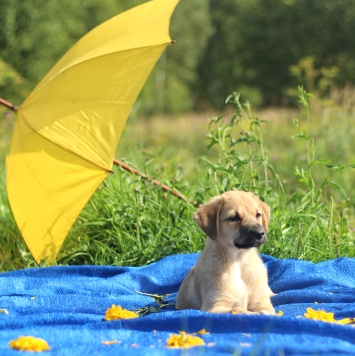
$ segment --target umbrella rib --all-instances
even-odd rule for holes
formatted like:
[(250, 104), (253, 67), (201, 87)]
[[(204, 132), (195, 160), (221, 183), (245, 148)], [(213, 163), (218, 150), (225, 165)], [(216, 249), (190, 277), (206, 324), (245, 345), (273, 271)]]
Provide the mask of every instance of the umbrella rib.
[(62, 145), (60, 142), (57, 142), (50, 139), (44, 135), (40, 132), (35, 130), (22, 115), (21, 118), (32, 131), (38, 134), (42, 137), (46, 139), (48, 141), (56, 145), (70, 153), (71, 153), (97, 167), (109, 173), (114, 173), (112, 170), (93, 162), (87, 158)]
[[(79, 157), (92, 164), (105, 171), (110, 173), (114, 173), (112, 170), (108, 169), (90, 161), (90, 160), (67, 148), (61, 145), (60, 143), (52, 141), (42, 134), (34, 129), (22, 115), (21, 119), (22, 118), (26, 124), (30, 129), (38, 134), (42, 137), (51, 142), (57, 145), (63, 149)], [(18, 107), (7, 101), (2, 98), (0, 98), (0, 104), (13, 111), (16, 112), (18, 111)]]

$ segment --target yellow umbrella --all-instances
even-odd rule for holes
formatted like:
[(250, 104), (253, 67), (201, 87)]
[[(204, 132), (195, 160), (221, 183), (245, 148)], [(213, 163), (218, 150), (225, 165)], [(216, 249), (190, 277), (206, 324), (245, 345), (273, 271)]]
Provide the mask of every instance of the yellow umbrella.
[(94, 29), (78, 41), (59, 61), (42, 80), (24, 102), (17, 110), (17, 116), (9, 154), (7, 158), (7, 189), (10, 205), (17, 224), (33, 256), (37, 262), (47, 258), (55, 258), (75, 220), (93, 193), (111, 171), (115, 151), (130, 110), (150, 72), (166, 47), (171, 41), (169, 34), (170, 18), (179, 0), (153, 0), (114, 17)]

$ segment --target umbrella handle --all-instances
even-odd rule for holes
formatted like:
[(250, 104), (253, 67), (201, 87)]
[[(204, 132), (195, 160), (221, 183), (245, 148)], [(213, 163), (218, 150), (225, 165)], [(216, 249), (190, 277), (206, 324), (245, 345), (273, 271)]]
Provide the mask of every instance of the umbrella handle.
[(16, 106), (9, 102), (1, 98), (0, 99), (0, 104), (13, 111), (16, 112), (18, 108)]

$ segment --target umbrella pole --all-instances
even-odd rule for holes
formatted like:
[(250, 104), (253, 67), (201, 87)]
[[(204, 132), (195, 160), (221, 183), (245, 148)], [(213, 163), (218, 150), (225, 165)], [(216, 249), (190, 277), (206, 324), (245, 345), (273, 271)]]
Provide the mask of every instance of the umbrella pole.
[(11, 103), (1, 98), (0, 99), (0, 104), (4, 106), (10, 110), (14, 111), (15, 112), (17, 111), (17, 107)]
[[(150, 177), (133, 168), (122, 162), (114, 158), (113, 163), (121, 167), (125, 170), (136, 175), (141, 177), (146, 180), (153, 183), (155, 185), (159, 186), (164, 190), (177, 197), (184, 200), (189, 201), (189, 200), (186, 196), (167, 186), (163, 184), (157, 180)], [(9, 102), (1, 98), (0, 99), (0, 105), (4, 106), (8, 109), (12, 111), (16, 112), (18, 108), (16, 106)], [(192, 202), (196, 207), (197, 203), (196, 202)]]

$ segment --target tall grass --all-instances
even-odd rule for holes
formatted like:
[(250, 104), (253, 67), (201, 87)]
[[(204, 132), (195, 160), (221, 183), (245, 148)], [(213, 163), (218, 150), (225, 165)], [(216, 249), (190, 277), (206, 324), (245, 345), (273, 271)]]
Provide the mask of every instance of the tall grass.
[(201, 249), (201, 237), (197, 229), (187, 217), (192, 215), (193, 206), (189, 203), (163, 192), (159, 187), (154, 186), (149, 182), (133, 176), (128, 176), (126, 172), (117, 172), (95, 195), (81, 215), (71, 234), (66, 241), (59, 263), (93, 264), (138, 265), (150, 263), (167, 255), (184, 252), (195, 251)]
[[(288, 257), (296, 257), (316, 261), (347, 255), (354, 256), (354, 237), (351, 230), (351, 220), (353, 220), (353, 207), (344, 188), (332, 178), (336, 175), (353, 166), (340, 164), (332, 164), (331, 160), (318, 159), (317, 144), (316, 140), (311, 134), (313, 125), (309, 101), (312, 95), (299, 86), (300, 114), (304, 120), (293, 118), (295, 132), (292, 139), (300, 141), (303, 148), (304, 161), (300, 160), (293, 166), (283, 162), (290, 170), (288, 179), (292, 184), (281, 179), (276, 165), (269, 160), (267, 151), (264, 145), (263, 129), (271, 124), (253, 115), (249, 103), (241, 104), (239, 93), (234, 93), (226, 101), (234, 106), (234, 113), (231, 118), (217, 117), (210, 120), (210, 147), (218, 146), (219, 156), (215, 162), (206, 159), (202, 160), (207, 164), (209, 182), (204, 195), (208, 195), (211, 191), (215, 194), (234, 188), (253, 191), (271, 205), (273, 214), (270, 230), (270, 241), (262, 248), (262, 252), (283, 258)], [(292, 151), (292, 147), (286, 147), (287, 151)], [(322, 174), (318, 174), (323, 167)]]
[[(144, 122), (131, 120), (126, 128), (118, 150), (118, 158), (124, 159), (144, 172), (188, 196), (189, 200), (180, 200), (141, 178), (129, 174), (118, 168), (99, 188), (81, 214), (63, 245), (57, 260), (57, 264), (85, 264), (140, 265), (150, 263), (167, 255), (177, 253), (197, 252), (203, 248), (206, 238), (191, 219), (196, 204), (204, 202), (212, 196), (233, 188), (253, 191), (271, 206), (272, 214), (268, 242), (262, 247), (261, 252), (282, 258), (293, 257), (316, 261), (345, 256), (354, 256), (354, 205), (350, 182), (353, 172), (350, 156), (340, 162), (336, 152), (329, 152), (324, 141), (326, 128), (321, 125), (322, 118), (313, 116), (323, 112), (316, 105), (310, 94), (299, 88), (298, 95), (300, 108), (293, 113), (287, 112), (281, 117), (265, 119), (253, 114), (251, 105), (240, 101), (240, 94), (234, 93), (226, 99), (226, 114), (213, 117), (209, 120), (198, 118), (191, 120), (176, 118), (157, 120), (151, 119)], [(11, 215), (5, 192), (4, 169), (0, 176), (0, 254), (2, 270), (36, 266), (24, 244)], [(342, 113), (345, 123), (350, 113)], [(4, 168), (4, 148), (0, 156)]]

